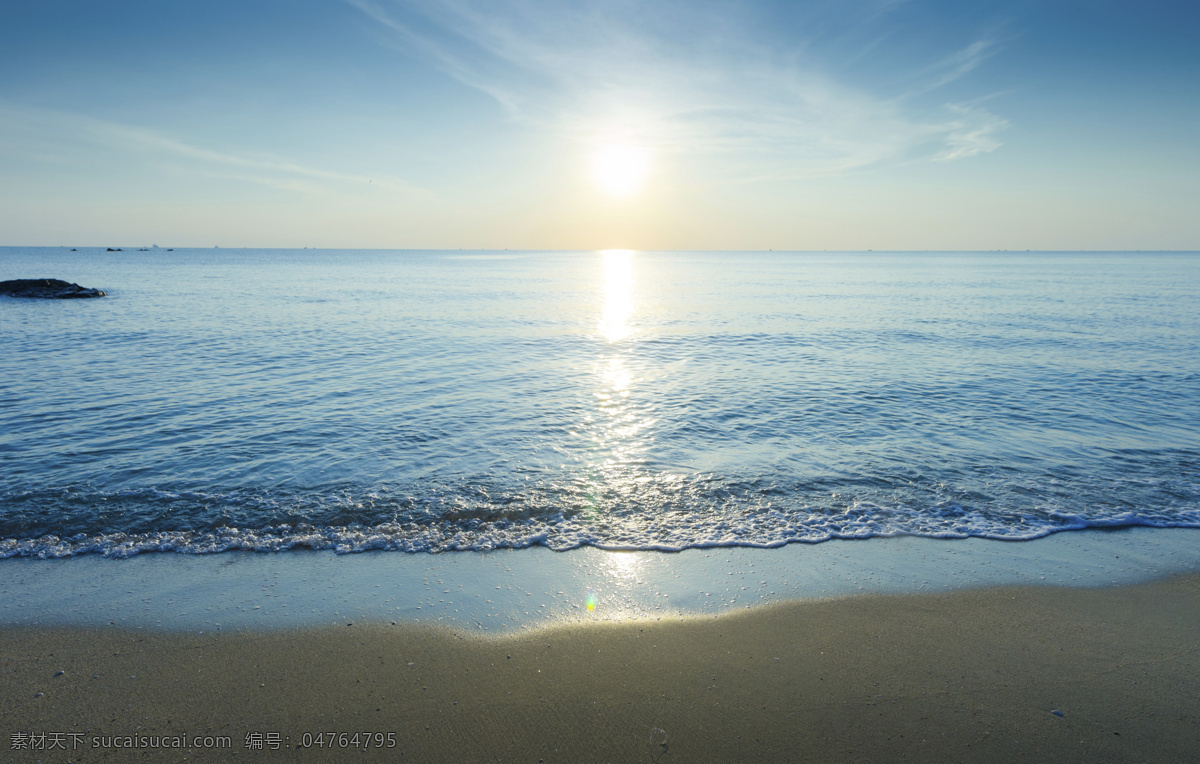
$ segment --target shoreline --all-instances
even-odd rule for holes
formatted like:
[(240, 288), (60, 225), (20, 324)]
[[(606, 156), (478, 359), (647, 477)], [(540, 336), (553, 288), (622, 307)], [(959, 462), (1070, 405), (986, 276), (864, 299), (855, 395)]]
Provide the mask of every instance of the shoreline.
[(559, 553), (545, 548), (441, 553), (368, 552), (342, 556), (329, 551), (233, 552), (207, 555), (149, 554), (117, 560), (90, 555), (60, 560), (0, 559), (0, 627), (115, 627), (168, 632), (289, 629), (362, 622), (437, 624), (482, 633), (500, 633), (547, 625), (742, 611), (781, 602), (822, 600), (845, 595), (923, 593), (996, 586), (1105, 586), (1140, 583), (1169, 576), (1200, 572), (1200, 528), (1137, 528), (1072, 531), (1028, 541), (1010, 542), (981, 539), (936, 539), (910, 536), (788, 545), (772, 549), (729, 547), (667, 552), (616, 552), (587, 547)]
[[(13, 760), (128, 760), (131, 751), (103, 746), (123, 737), (229, 736), (230, 749), (139, 749), (140, 761), (227, 760), (231, 754), (286, 760), (334, 761), (346, 756), (354, 732), (392, 733), (396, 747), (359, 744), (355, 758), (421, 761), (730, 761), (739, 760), (1104, 761), (1195, 760), (1194, 734), (1200, 710), (1200, 575), (1192, 574), (1145, 583), (1104, 587), (1000, 586), (939, 593), (865, 594), (814, 601), (774, 603), (739, 612), (544, 626), (489, 636), (424, 624), (329, 626), (317, 628), (195, 634), (116, 628), (0, 628), (4, 694), (0, 706), (5, 748)], [(84, 734), (76, 751), (12, 750), (13, 735), (24, 731)], [(294, 749), (304, 736), (334, 732), (332, 747)], [(260, 732), (263, 749), (247, 747)]]

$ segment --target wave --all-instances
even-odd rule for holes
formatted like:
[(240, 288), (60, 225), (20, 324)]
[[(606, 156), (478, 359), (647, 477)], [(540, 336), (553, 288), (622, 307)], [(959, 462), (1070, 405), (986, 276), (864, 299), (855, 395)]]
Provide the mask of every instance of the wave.
[(117, 559), (153, 552), (209, 554), (233, 551), (282, 552), (297, 550), (331, 550), (340, 554), (380, 551), (415, 553), (476, 552), (544, 546), (559, 552), (587, 545), (605, 550), (677, 552), (693, 548), (734, 547), (774, 548), (792, 543), (818, 543), (835, 539), (911, 536), (952, 539), (973, 537), (1006, 541), (1026, 541), (1065, 531), (1121, 527), (1200, 528), (1200, 510), (1145, 514), (1129, 512), (1099, 517), (1052, 513), (1042, 518), (1001, 518), (951, 505), (936, 513), (862, 504), (840, 515), (809, 514), (806, 518), (774, 510), (744, 517), (739, 522), (695, 523), (666, 527), (658, 524), (589, 520), (576, 517), (519, 520), (416, 523), (391, 523), (316, 527), (304, 524), (270, 526), (256, 529), (225, 527), (204, 531), (122, 532), (0, 540), (0, 558), (24, 557), (50, 559), (96, 554)]

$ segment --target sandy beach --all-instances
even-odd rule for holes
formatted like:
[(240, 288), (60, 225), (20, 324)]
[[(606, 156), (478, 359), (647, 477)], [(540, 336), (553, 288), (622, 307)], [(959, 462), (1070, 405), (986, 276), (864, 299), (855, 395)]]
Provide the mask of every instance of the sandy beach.
[(1200, 576), (1183, 576), (1148, 584), (1103, 588), (1003, 587), (938, 594), (868, 595), (771, 605), (726, 615), (566, 625), (485, 637), (427, 626), (358, 623), (318, 629), (175, 634), (117, 628), (4, 629), (0, 635), (5, 760), (18, 761), (224, 761), (232, 757), (311, 761), (370, 760), (443, 761), (1196, 761), (1195, 731), (1200, 721)]

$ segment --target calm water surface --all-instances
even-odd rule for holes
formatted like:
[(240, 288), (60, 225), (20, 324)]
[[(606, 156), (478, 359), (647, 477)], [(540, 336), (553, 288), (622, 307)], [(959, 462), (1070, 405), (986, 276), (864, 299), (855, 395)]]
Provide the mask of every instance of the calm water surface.
[(531, 546), (672, 549), (898, 535), (1030, 539), (1061, 530), (1125, 525), (1200, 526), (1200, 256), (1192, 254), (985, 254), (583, 253), (222, 250), (126, 251), (0, 248), (0, 278), (57, 277), (109, 291), (104, 299), (67, 301), (0, 300), (0, 556), (308, 548), (429, 551)]

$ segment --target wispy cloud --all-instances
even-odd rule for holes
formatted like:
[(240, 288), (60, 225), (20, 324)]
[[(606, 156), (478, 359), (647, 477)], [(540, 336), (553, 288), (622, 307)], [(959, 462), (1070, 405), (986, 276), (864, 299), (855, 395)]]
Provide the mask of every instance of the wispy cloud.
[(960, 49), (956, 50), (927, 66), (919, 69), (912, 75), (917, 84), (906, 95), (911, 96), (936, 90), (961, 78), (976, 69), (987, 59), (999, 51), (999, 44), (997, 39), (989, 33)]
[[(661, 151), (713, 155), (743, 164), (742, 178), (836, 174), (891, 161), (961, 159), (998, 148), (997, 132), (1007, 123), (982, 108), (957, 105), (917, 108), (913, 96), (934, 91), (967, 75), (998, 49), (986, 35), (959, 48), (929, 55), (933, 61), (914, 67), (905, 92), (877, 93), (867, 84), (853, 84), (813, 54), (801, 31), (786, 49), (765, 42), (734, 4), (699, 0), (687, 3), (622, 1), (565, 3), (525, 0), (345, 0), (380, 24), (398, 47), (437, 66), (464, 83), (488, 94), (504, 107), (512, 119), (562, 132), (586, 140), (621, 137), (641, 140)], [(872, 0), (862, 10), (856, 23), (889, 17), (903, 2)]]
[(1001, 145), (995, 134), (1008, 123), (977, 106), (953, 105), (949, 107), (959, 117), (950, 124), (950, 130), (944, 137), (945, 148), (932, 158), (938, 161), (949, 161), (966, 158), (995, 150)]
[(367, 186), (398, 193), (422, 195), (429, 193), (399, 179), (384, 177), (370, 177), (309, 167), (278, 158), (228, 153), (185, 142), (151, 129), (76, 114), (0, 102), (0, 141), (6, 151), (59, 164), (71, 163), (80, 155), (93, 159), (98, 156), (113, 156), (152, 164), (176, 174), (192, 175), (264, 186), (284, 191), (318, 194), (336, 187), (343, 189), (348, 185)]

